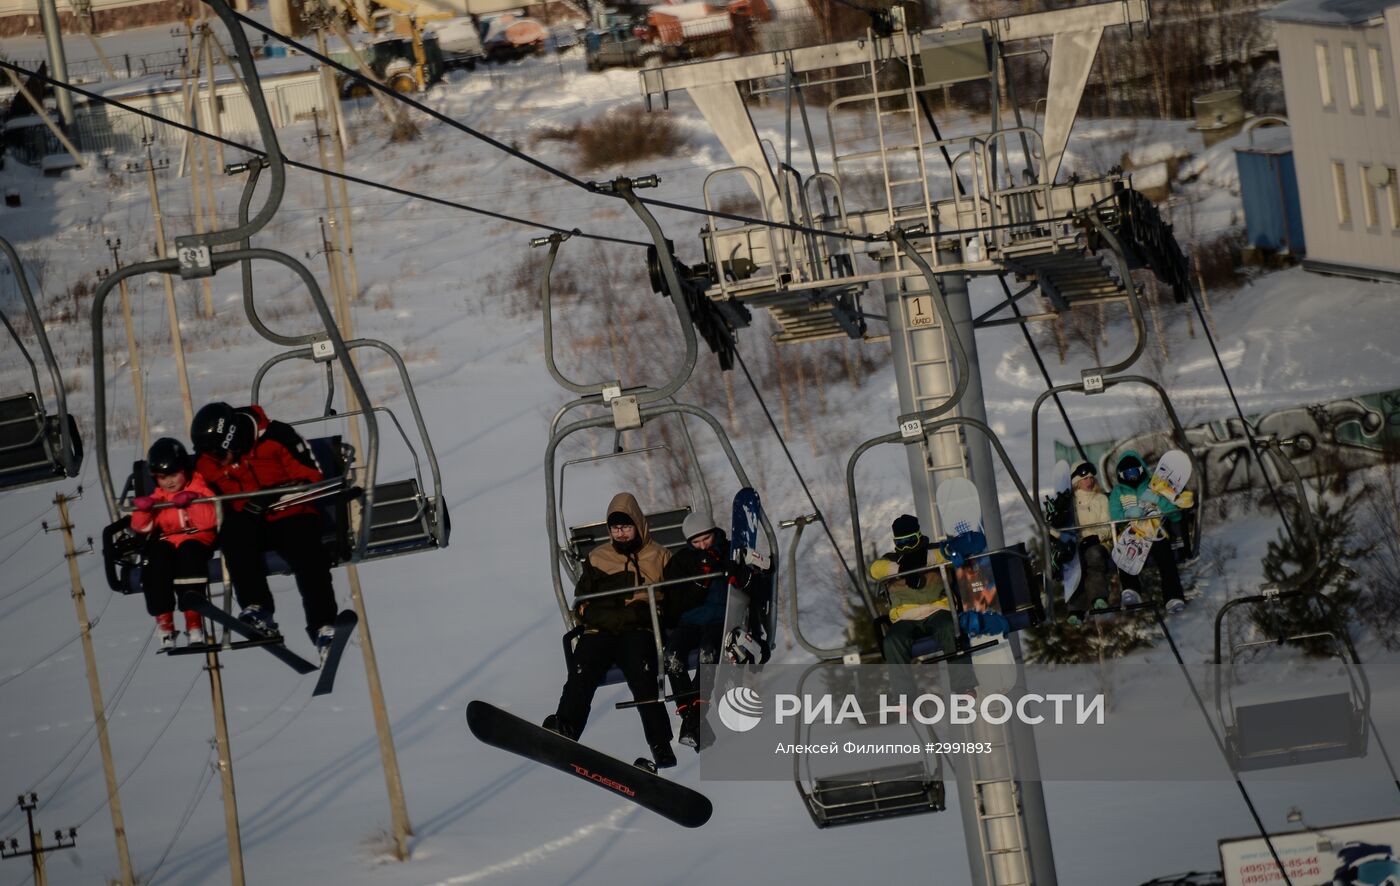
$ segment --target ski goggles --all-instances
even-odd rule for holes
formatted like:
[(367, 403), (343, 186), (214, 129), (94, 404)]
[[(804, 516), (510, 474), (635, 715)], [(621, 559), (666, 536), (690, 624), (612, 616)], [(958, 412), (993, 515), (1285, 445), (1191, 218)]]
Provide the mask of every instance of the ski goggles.
[(1071, 475), (1072, 479), (1078, 479), (1082, 477), (1097, 477), (1097, 470), (1093, 465), (1088, 463), (1083, 463), (1075, 468)]
[(893, 539), (895, 549), (899, 551), (908, 550), (918, 547), (922, 536), (918, 531), (907, 535), (899, 536), (895, 536)]

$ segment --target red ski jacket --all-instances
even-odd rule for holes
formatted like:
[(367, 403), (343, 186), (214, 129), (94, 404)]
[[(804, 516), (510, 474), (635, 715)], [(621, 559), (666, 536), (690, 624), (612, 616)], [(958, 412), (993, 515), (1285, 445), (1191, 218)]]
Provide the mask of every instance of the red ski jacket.
[[(253, 422), (256, 429), (252, 450), (239, 456), (230, 464), (223, 464), (211, 454), (201, 454), (196, 461), (196, 470), (216, 493), (226, 495), (245, 493), (283, 486), (297, 486), (321, 481), (324, 477), (306, 441), (289, 425), (268, 419), (260, 405), (250, 405), (236, 410), (236, 420)], [(296, 515), (317, 513), (312, 505), (304, 504), (267, 512), (267, 519), (274, 520)], [(231, 502), (234, 511), (243, 511), (251, 500), (244, 499)], [(272, 502), (263, 499), (257, 503), (265, 507)]]
[[(217, 520), (215, 505), (209, 502), (193, 503), (185, 508), (166, 507), (153, 511), (133, 511), (131, 518), (131, 529), (136, 533), (149, 534), (158, 529), (160, 538), (176, 546), (189, 541), (197, 541), (212, 547), (214, 543)], [(214, 493), (200, 476), (192, 475), (183, 491), (195, 493), (199, 498), (213, 497)], [(149, 496), (159, 502), (169, 502), (177, 493), (168, 493), (157, 487)]]

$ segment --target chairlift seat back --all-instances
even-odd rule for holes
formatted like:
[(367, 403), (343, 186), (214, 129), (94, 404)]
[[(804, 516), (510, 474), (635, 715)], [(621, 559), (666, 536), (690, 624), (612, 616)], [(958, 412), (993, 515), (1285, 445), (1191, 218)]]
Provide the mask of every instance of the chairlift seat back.
[[(644, 515), (647, 521), (650, 538), (670, 550), (675, 551), (683, 548), (686, 542), (682, 526), (685, 518), (692, 511), (688, 505), (681, 508)], [(577, 563), (582, 563), (593, 548), (609, 540), (608, 526), (605, 520), (569, 528), (568, 550)]]
[[(0, 489), (12, 489), (76, 475), (76, 469), (81, 463), (81, 444), (76, 423), (72, 416), (68, 417), (69, 430), (74, 450), (64, 457), (61, 418), (54, 416), (46, 416), (39, 400), (31, 391), (0, 400)], [(71, 475), (65, 468), (66, 460), (76, 468)]]
[(1242, 771), (1248, 771), (1340, 759), (1365, 755), (1367, 740), (1366, 712), (1357, 706), (1348, 692), (1247, 705), (1238, 705), (1235, 710), (1235, 723), (1228, 729), (1229, 746), (1235, 767)]
[(814, 779), (811, 791), (801, 791), (809, 813), (817, 827), (852, 824), (923, 813), (942, 811), (945, 807), (945, 788), (942, 780), (930, 774), (923, 762), (908, 762), (856, 772), (852, 774)]

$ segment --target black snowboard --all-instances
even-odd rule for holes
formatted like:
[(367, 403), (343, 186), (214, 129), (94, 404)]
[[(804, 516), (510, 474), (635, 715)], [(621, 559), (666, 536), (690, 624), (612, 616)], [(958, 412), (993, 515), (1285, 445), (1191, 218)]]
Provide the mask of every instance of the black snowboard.
[(274, 640), (276, 642), (266, 642), (259, 646), (301, 674), (308, 674), (317, 670), (318, 666), (286, 648), (279, 635), (268, 634), (240, 621), (212, 603), (201, 595), (194, 594), (181, 599), (181, 609), (192, 609), (248, 639), (265, 641)]
[(712, 803), (703, 794), (566, 738), (482, 701), (474, 700), (467, 705), (466, 718), (471, 731), (481, 741), (578, 777), (604, 788), (685, 827), (696, 828), (704, 825), (712, 815)]
[(326, 657), (321, 666), (321, 673), (313, 692), (313, 696), (328, 694), (332, 691), (336, 673), (343, 652), (358, 622), (358, 615), (352, 610), (347, 609), (340, 612), (334, 623), (335, 635)]

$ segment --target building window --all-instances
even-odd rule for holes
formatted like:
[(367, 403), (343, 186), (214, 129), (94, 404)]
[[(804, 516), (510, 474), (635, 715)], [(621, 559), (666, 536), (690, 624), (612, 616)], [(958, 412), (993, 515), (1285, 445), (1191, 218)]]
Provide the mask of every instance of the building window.
[(1379, 215), (1376, 194), (1377, 187), (1373, 185), (1373, 166), (1361, 166), (1360, 170), (1364, 220), (1367, 227), (1375, 227), (1379, 225)]
[(1330, 73), (1330, 53), (1327, 43), (1319, 42), (1315, 46), (1319, 85), (1322, 104), (1324, 108), (1333, 108), (1334, 102)]
[(1362, 104), (1356, 47), (1352, 45), (1343, 45), (1343, 61), (1345, 82), (1347, 90), (1348, 108), (1353, 111), (1358, 111), (1362, 110)]
[(1347, 192), (1347, 186), (1345, 165), (1340, 162), (1332, 162), (1332, 172), (1337, 218), (1339, 224), (1346, 225), (1351, 221), (1349, 200)]
[(1392, 230), (1400, 231), (1400, 182), (1397, 178), (1397, 170), (1393, 168), (1388, 168), (1388, 182), (1385, 189), (1388, 197), (1390, 220)]
[(1369, 65), (1374, 110), (1378, 113), (1384, 113), (1387, 109), (1387, 101), (1385, 83), (1383, 57), (1380, 47), (1372, 45), (1368, 47)]

